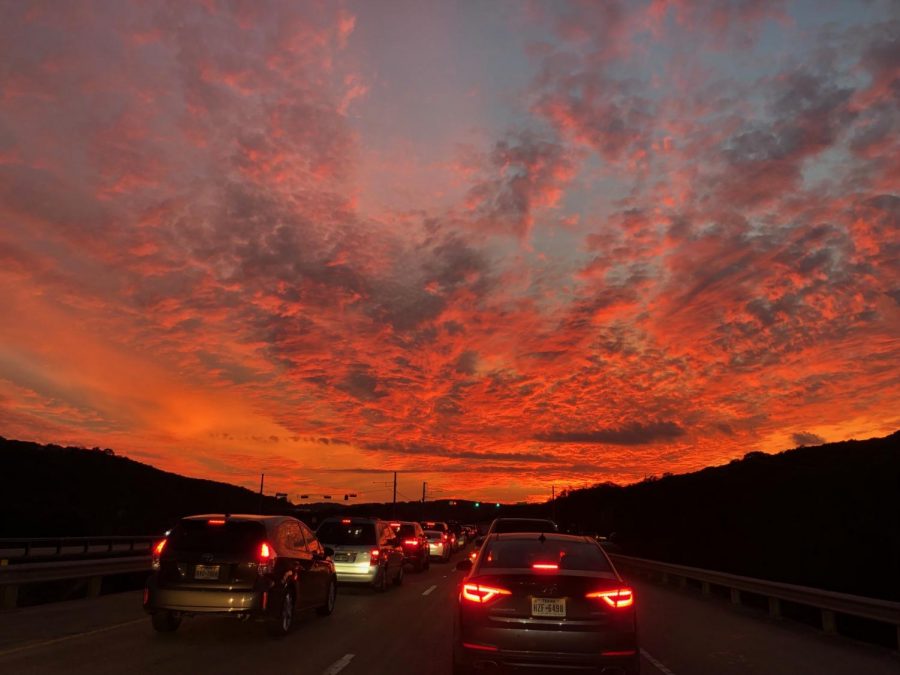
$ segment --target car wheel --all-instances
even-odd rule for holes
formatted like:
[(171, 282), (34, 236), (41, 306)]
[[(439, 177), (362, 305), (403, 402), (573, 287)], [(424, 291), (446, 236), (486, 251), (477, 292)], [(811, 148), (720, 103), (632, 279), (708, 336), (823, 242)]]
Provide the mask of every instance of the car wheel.
[(151, 615), (152, 627), (158, 632), (168, 633), (175, 632), (181, 624), (182, 618), (180, 614), (166, 610), (156, 612)]
[(317, 608), (317, 613), (321, 616), (328, 616), (332, 614), (335, 606), (337, 593), (337, 584), (336, 580), (333, 576), (329, 582), (325, 603), (321, 606)]
[(290, 631), (293, 625), (294, 617), (294, 595), (288, 590), (283, 594), (280, 610), (277, 615), (269, 618), (267, 622), (267, 627), (269, 634), (275, 637), (282, 637), (287, 635)]
[(394, 580), (394, 585), (399, 586), (402, 584), (404, 576), (404, 567), (401, 565), (396, 576)]
[(386, 568), (382, 567), (379, 575), (373, 585), (376, 591), (382, 593), (387, 590), (387, 575)]

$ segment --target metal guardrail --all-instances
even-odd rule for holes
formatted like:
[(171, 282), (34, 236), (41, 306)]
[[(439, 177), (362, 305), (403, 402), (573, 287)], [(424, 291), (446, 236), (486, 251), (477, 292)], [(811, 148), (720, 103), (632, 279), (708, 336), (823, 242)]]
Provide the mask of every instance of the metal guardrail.
[(152, 544), (160, 539), (162, 535), (152, 536), (135, 536), (76, 537), (52, 538), (0, 538), (0, 608), (9, 609), (17, 606), (20, 586), (27, 584), (80, 579), (88, 579), (87, 595), (91, 597), (99, 595), (104, 577), (150, 570), (150, 555)]
[(896, 626), (897, 646), (900, 647), (900, 602), (896, 602), (759, 579), (616, 554), (608, 554), (618, 567), (659, 575), (664, 583), (674, 580), (682, 587), (690, 580), (700, 582), (703, 595), (710, 595), (712, 585), (729, 589), (731, 602), (742, 605), (741, 592), (750, 593), (767, 598), (769, 615), (775, 618), (782, 618), (781, 602), (785, 601), (812, 607), (820, 611), (822, 631), (832, 634), (837, 632), (836, 614), (859, 617)]
[(83, 537), (15, 538), (0, 538), (0, 561), (15, 563), (35, 558), (85, 557), (118, 554), (136, 553), (140, 554), (148, 553), (154, 542), (160, 539), (163, 535), (150, 536), (146, 535), (132, 536), (117, 536)]

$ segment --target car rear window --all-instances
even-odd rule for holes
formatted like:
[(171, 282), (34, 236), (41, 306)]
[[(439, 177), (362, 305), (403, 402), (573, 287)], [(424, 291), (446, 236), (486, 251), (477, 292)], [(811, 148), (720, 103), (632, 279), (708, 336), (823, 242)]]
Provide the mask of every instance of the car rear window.
[(426, 536), (429, 540), (442, 540), (442, 532), (432, 530), (428, 530), (424, 532)]
[(266, 531), (263, 523), (248, 521), (229, 521), (223, 524), (210, 525), (206, 520), (183, 520), (177, 524), (168, 538), (168, 547), (177, 552), (206, 553), (213, 553), (233, 555), (252, 555), (260, 544), (266, 537)]
[(374, 524), (370, 523), (356, 523), (346, 524), (338, 522), (326, 522), (321, 525), (316, 534), (320, 542), (330, 545), (376, 545), (376, 534)]
[(402, 524), (399, 528), (397, 535), (400, 537), (415, 537), (417, 533), (414, 525), (410, 524)]
[(481, 568), (530, 568), (535, 564), (557, 564), (562, 570), (595, 571), (612, 571), (608, 561), (598, 545), (589, 542), (541, 540), (537, 537), (532, 540), (517, 539), (513, 540), (498, 539), (489, 542), (482, 556)]
[(557, 532), (555, 524), (551, 521), (535, 519), (537, 520), (505, 521), (499, 521), (492, 532), (496, 533), (509, 533), (532, 532)]

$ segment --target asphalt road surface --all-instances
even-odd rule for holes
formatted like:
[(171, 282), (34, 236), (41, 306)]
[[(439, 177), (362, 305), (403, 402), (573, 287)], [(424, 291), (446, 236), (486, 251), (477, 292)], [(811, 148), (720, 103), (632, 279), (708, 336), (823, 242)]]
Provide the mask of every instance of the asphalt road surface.
[[(283, 640), (268, 638), (262, 624), (226, 619), (186, 619), (176, 634), (156, 635), (140, 606), (142, 596), (137, 592), (0, 612), (0, 675), (60, 673), (91, 675), (137, 673), (177, 675), (283, 673), (293, 675), (364, 675), (420, 673), (450, 675), (452, 610), (461, 576), (451, 564), (433, 564), (425, 574), (407, 573), (403, 585), (380, 595), (366, 589), (341, 587), (334, 615), (323, 619), (312, 613), (299, 617), (294, 631)], [(642, 675), (899, 675), (900, 661), (896, 652), (824, 635), (808, 627), (774, 619), (687, 592), (635, 581), (642, 652)]]

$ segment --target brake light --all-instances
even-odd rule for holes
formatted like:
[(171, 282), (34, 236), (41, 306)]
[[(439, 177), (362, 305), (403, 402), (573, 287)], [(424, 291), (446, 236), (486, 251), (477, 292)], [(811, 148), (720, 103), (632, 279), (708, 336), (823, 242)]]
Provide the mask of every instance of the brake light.
[(420, 545), (419, 544), (418, 540), (414, 539), (407, 539), (403, 541), (405, 545), (416, 546)]
[(461, 596), (465, 600), (479, 604), (486, 604), (498, 597), (511, 595), (509, 590), (472, 583), (463, 584)]
[(615, 589), (588, 593), (585, 597), (593, 599), (601, 599), (610, 607), (616, 609), (628, 608), (634, 604), (634, 598), (632, 589), (628, 588), (619, 588)]
[(545, 571), (552, 570), (554, 571), (559, 569), (558, 564), (552, 563), (533, 563), (532, 568), (536, 570), (541, 570)]
[(372, 549), (370, 552), (370, 565), (377, 565), (379, 561), (381, 553), (379, 549)]
[(391, 522), (390, 525), (391, 528), (399, 528), (401, 525), (401, 523), (399, 522)]
[(227, 522), (223, 519), (211, 519), (207, 521), (209, 526), (218, 526), (223, 525)]
[(448, 540), (448, 536), (446, 533), (442, 533), (442, 541), (446, 542)]
[(351, 524), (352, 520), (348, 518), (346, 519), (342, 519), (341, 522), (343, 524)]
[(277, 556), (272, 546), (267, 542), (261, 542), (258, 553), (258, 572), (261, 574), (269, 573), (273, 570)]
[(167, 543), (167, 539), (162, 539), (153, 546), (151, 560), (151, 568), (155, 570), (160, 569), (160, 557)]

